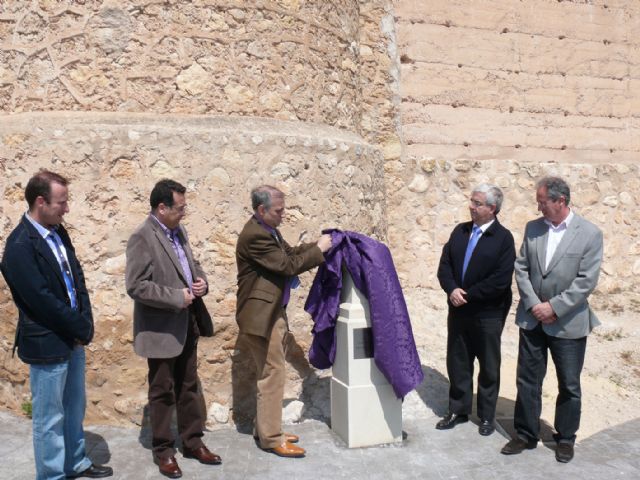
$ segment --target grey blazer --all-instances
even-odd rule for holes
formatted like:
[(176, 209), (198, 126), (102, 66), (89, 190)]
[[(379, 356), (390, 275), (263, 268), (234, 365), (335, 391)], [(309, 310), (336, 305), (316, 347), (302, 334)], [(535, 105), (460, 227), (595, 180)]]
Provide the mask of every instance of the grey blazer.
[[(149, 216), (135, 231), (128, 240), (126, 252), (126, 288), (129, 295), (134, 301), (134, 350), (138, 355), (148, 358), (170, 358), (178, 356), (182, 351), (185, 343), (189, 318), (189, 309), (184, 307), (184, 290), (188, 285), (178, 258), (170, 242), (155, 219)], [(209, 330), (213, 333), (211, 319), (201, 298), (194, 300), (192, 311), (196, 314), (201, 334), (206, 335)], [(180, 234), (184, 250), (194, 279), (199, 276), (206, 281), (206, 277), (199, 263), (194, 259), (185, 229), (180, 225)]]
[(603, 253), (603, 236), (600, 229), (582, 217), (575, 214), (570, 223), (547, 268), (544, 267), (549, 227), (542, 218), (529, 222), (526, 226), (523, 242), (515, 264), (515, 277), (520, 295), (520, 299), (516, 312), (516, 322), (519, 327), (528, 330), (535, 328), (538, 322), (530, 311), (533, 306), (542, 302), (549, 301), (558, 318), (554, 323), (542, 325), (548, 335), (561, 338), (574, 339), (586, 336), (600, 323), (588, 303), (588, 297), (597, 285)]

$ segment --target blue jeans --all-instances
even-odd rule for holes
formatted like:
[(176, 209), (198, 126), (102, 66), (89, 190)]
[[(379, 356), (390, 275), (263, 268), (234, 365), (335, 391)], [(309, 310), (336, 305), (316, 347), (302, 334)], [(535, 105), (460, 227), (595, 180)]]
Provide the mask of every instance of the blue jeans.
[(30, 384), (32, 396), (33, 439), (36, 473), (36, 480), (63, 480), (68, 475), (72, 475), (82, 472), (92, 465), (85, 451), (85, 441), (82, 423), (84, 419), (86, 399), (85, 390), (85, 356), (84, 347), (77, 345), (68, 361), (62, 363), (30, 365)]
[(533, 330), (520, 329), (517, 375), (517, 395), (514, 418), (514, 426), (519, 436), (526, 440), (538, 440), (540, 428), (539, 423), (542, 406), (542, 385), (546, 373), (548, 352), (550, 352), (556, 369), (559, 391), (556, 402), (554, 427), (557, 433), (553, 437), (560, 443), (574, 443), (580, 422), (581, 412), (581, 392), (580, 377), (584, 362), (587, 338), (567, 339), (550, 336), (545, 333), (539, 323)]

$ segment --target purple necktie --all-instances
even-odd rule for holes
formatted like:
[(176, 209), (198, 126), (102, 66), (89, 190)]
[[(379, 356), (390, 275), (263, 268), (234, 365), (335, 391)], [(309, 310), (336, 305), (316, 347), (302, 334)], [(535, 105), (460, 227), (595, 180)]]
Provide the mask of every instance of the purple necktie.
[(175, 252), (179, 260), (184, 274), (188, 284), (189, 289), (191, 290), (193, 282), (193, 278), (191, 270), (183, 247), (179, 239), (178, 234), (178, 228), (170, 230), (170, 239)]

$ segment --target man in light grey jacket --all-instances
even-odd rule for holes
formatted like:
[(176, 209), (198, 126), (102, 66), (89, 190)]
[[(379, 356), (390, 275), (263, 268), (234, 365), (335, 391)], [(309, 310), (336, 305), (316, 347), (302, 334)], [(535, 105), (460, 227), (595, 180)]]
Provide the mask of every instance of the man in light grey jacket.
[(196, 459), (205, 464), (220, 464), (221, 460), (219, 456), (209, 451), (202, 441), (203, 432), (206, 416), (197, 374), (197, 350), (198, 336), (213, 336), (213, 324), (202, 299), (208, 290), (206, 276), (192, 253), (186, 230), (179, 224), (186, 211), (185, 187), (172, 180), (164, 179), (155, 184), (150, 196), (151, 213), (131, 236), (127, 244), (126, 283), (127, 292), (134, 299), (134, 351), (147, 359), (149, 370), (149, 408), (154, 462), (159, 466), (160, 473), (170, 478), (179, 478), (182, 474), (175, 458), (174, 437), (171, 429), (172, 409), (176, 408), (178, 432), (182, 441), (184, 457)]
[(554, 421), (557, 461), (565, 463), (573, 459), (576, 434), (580, 424), (581, 402), (580, 376), (584, 361), (587, 336), (600, 323), (588, 305), (588, 297), (597, 285), (603, 253), (603, 236), (600, 229), (570, 209), (570, 188), (562, 178), (546, 177), (538, 181), (536, 194), (537, 206), (543, 217), (527, 223), (521, 249), (515, 263), (515, 275), (520, 297), (516, 313), (516, 322), (520, 328), (517, 376), (517, 395), (514, 418), (514, 425), (518, 436), (503, 447), (502, 454), (519, 454), (525, 449), (535, 449), (539, 436), (542, 384), (546, 371), (548, 350), (550, 352), (557, 371), (559, 388)]

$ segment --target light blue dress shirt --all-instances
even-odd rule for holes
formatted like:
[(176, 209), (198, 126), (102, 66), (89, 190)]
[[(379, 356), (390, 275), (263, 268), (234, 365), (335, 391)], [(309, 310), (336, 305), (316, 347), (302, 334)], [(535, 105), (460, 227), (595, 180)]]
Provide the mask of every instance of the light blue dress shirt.
[(73, 278), (70, 269), (68, 257), (66, 249), (60, 237), (54, 229), (48, 229), (37, 222), (27, 212), (25, 216), (47, 243), (55, 257), (60, 267), (66, 286), (68, 295), (71, 303), (71, 307), (75, 309), (77, 306), (77, 301)]

